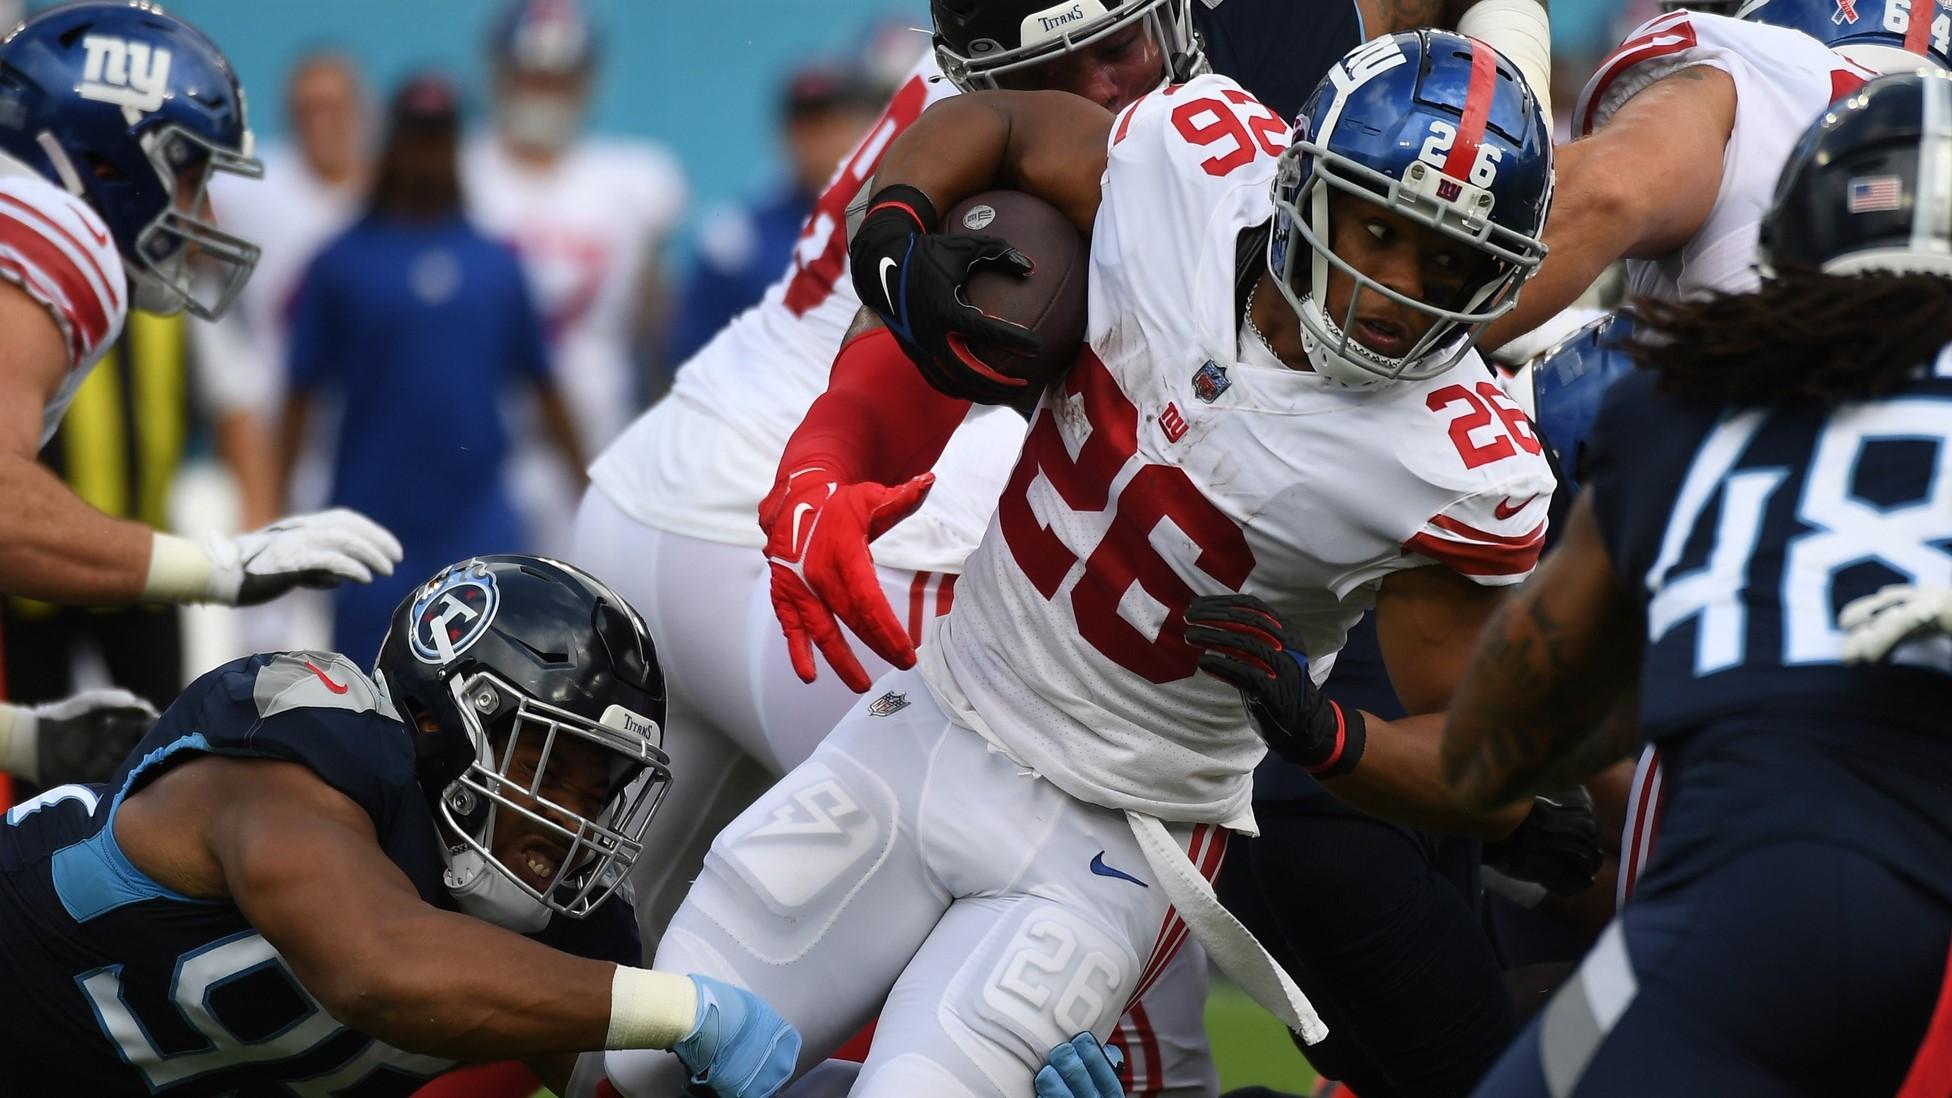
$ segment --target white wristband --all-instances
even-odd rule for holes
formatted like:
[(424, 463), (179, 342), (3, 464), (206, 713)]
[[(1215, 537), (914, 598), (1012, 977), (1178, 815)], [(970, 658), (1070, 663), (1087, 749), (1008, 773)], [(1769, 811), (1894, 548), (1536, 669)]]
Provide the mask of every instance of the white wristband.
[(38, 716), (29, 708), (0, 702), (0, 770), (32, 781), (37, 779), (37, 736)]
[(1457, 31), (1485, 42), (1504, 55), (1519, 69), (1538, 101), (1548, 128), (1548, 140), (1554, 123), (1551, 101), (1551, 66), (1549, 21), (1545, 6), (1535, 0), (1477, 0), (1458, 20)]
[(202, 601), (211, 597), (210, 586), (213, 570), (212, 562), (205, 549), (193, 540), (157, 531), (153, 536), (150, 564), (141, 599), (145, 603), (178, 603)]
[(618, 965), (613, 976), (611, 1011), (605, 1049), (668, 1049), (693, 1032), (697, 1014), (697, 990), (689, 977), (653, 970)]

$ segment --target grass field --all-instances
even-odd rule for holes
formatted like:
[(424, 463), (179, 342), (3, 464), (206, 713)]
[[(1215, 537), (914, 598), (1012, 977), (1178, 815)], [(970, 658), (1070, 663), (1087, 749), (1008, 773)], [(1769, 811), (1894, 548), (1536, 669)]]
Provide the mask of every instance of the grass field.
[(1289, 1041), (1281, 1024), (1234, 986), (1215, 978), (1205, 1010), (1206, 1026), (1220, 1074), (1222, 1092), (1244, 1086), (1261, 1085), (1292, 1094), (1307, 1095), (1315, 1084), (1315, 1076), (1305, 1060)]

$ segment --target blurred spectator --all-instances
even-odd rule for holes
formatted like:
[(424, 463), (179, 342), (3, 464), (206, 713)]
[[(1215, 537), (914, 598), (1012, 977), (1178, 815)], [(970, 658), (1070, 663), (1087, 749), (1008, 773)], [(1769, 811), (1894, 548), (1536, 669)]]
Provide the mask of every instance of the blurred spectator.
[[(132, 311), (116, 344), (79, 389), (57, 432), (39, 455), (84, 501), (109, 515), (136, 520), (157, 529), (169, 529), (169, 495), (199, 408), (191, 392), (208, 395), (209, 386), (192, 373), (186, 352), (185, 327), (185, 318)], [(67, 697), (83, 685), (76, 682), (80, 661), (98, 658), (110, 681), (164, 709), (183, 686), (182, 641), (178, 606), (61, 607), (30, 599), (8, 597), (0, 601), (0, 634), (6, 637), (4, 697), (29, 704)]]
[[(686, 201), (683, 177), (674, 158), (658, 146), (639, 141), (590, 138), (582, 134), (597, 63), (596, 30), (575, 0), (518, 0), (503, 15), (492, 38), (493, 126), (467, 143), (462, 172), (471, 213), (485, 231), (511, 242), (520, 254), (546, 323), (556, 375), (583, 441), (595, 451), (615, 436), (645, 402), (634, 348), (659, 345), (662, 287), (658, 255), (678, 223)], [(580, 491), (544, 451), (541, 433), (519, 418), (512, 486), (532, 551), (560, 554), (568, 548), (568, 532)]]
[(315, 391), (334, 390), (342, 406), (329, 499), (332, 504), (356, 508), (397, 533), (407, 553), (392, 577), (334, 591), (334, 645), (360, 663), (370, 662), (391, 610), (417, 580), (456, 558), (518, 549), (523, 542), (503, 481), (509, 442), (498, 399), (524, 386), (533, 392), (542, 422), (567, 469), (580, 476), (584, 458), (564, 403), (551, 381), (542, 329), (515, 253), (478, 232), (463, 216), (457, 161), (458, 101), (451, 83), (424, 75), (408, 81), (396, 98), (365, 216), (321, 251), (304, 278), (295, 303), (284, 436), (284, 469), (288, 474), (303, 440), (308, 406)]
[(781, 110), (782, 149), (790, 177), (769, 191), (741, 205), (719, 209), (709, 216), (700, 234), (695, 264), (682, 292), (666, 360), (673, 365), (684, 362), (738, 313), (756, 302), (785, 269), (808, 213), (839, 163), (881, 111), (887, 92), (864, 76), (840, 67), (816, 66), (801, 69), (786, 83)]

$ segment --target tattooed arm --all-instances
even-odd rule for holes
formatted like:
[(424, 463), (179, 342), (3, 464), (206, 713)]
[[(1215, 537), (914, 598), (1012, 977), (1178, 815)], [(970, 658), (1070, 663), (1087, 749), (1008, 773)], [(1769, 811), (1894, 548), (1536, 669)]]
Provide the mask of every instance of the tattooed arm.
[(1483, 810), (1544, 790), (1575, 783), (1632, 749), (1639, 739), (1634, 707), (1645, 626), (1642, 614), (1612, 568), (1588, 496), (1575, 507), (1566, 538), (1528, 582), (1496, 612), (1483, 631), (1449, 712), (1442, 745), (1442, 767), (1460, 807)]

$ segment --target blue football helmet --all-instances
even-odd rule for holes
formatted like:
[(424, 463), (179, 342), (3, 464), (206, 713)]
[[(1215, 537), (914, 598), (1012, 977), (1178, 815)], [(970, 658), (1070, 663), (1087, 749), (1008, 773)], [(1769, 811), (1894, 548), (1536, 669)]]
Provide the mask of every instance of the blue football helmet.
[(1909, 72), (1921, 67), (1952, 68), (1952, 49), (1948, 48), (1952, 32), (1952, 16), (1934, 0), (1748, 0), (1735, 11), (1735, 18), (1797, 30), (1815, 38), (1852, 62), (1879, 73)]
[(1540, 435), (1552, 448), (1569, 492), (1576, 492), (1583, 469), (1584, 449), (1605, 394), (1612, 384), (1635, 368), (1632, 359), (1619, 346), (1632, 340), (1632, 315), (1619, 311), (1595, 319), (1541, 355), (1530, 367), (1533, 417)]
[(496, 24), (490, 46), (496, 64), (501, 67), (563, 75), (587, 75), (596, 62), (597, 40), (595, 29), (577, 0), (513, 0)]
[(206, 320), (220, 316), (240, 292), (260, 256), (256, 245), (222, 231), (212, 218), (206, 189), (216, 171), (261, 178), (263, 166), (254, 158), (242, 87), (220, 49), (200, 32), (148, 2), (103, 0), (60, 6), (25, 21), (0, 42), (0, 152), (91, 204), (105, 221), (126, 263), (134, 307), (161, 314), (186, 310)]
[[(1513, 65), (1482, 42), (1447, 31), (1421, 30), (1373, 39), (1352, 51), (1330, 70), (1295, 120), (1295, 141), (1281, 157), (1273, 189), (1275, 212), (1268, 247), (1268, 266), (1300, 319), (1304, 343), (1315, 369), (1346, 384), (1360, 386), (1437, 376), (1469, 350), (1488, 322), (1513, 308), (1519, 286), (1537, 267), (1547, 250), (1540, 238), (1553, 188), (1551, 132), (1535, 97)], [(1410, 298), (1361, 273), (1333, 252), (1330, 242), (1330, 202), (1367, 201), (1471, 246), (1487, 257), (1483, 272), (1450, 301), (1423, 301)], [(1394, 358), (1372, 350), (1348, 335), (1364, 293), (1374, 293), (1432, 318), (1431, 327), (1407, 352)], [(1347, 314), (1331, 319), (1324, 307), (1332, 267), (1355, 281)]]

